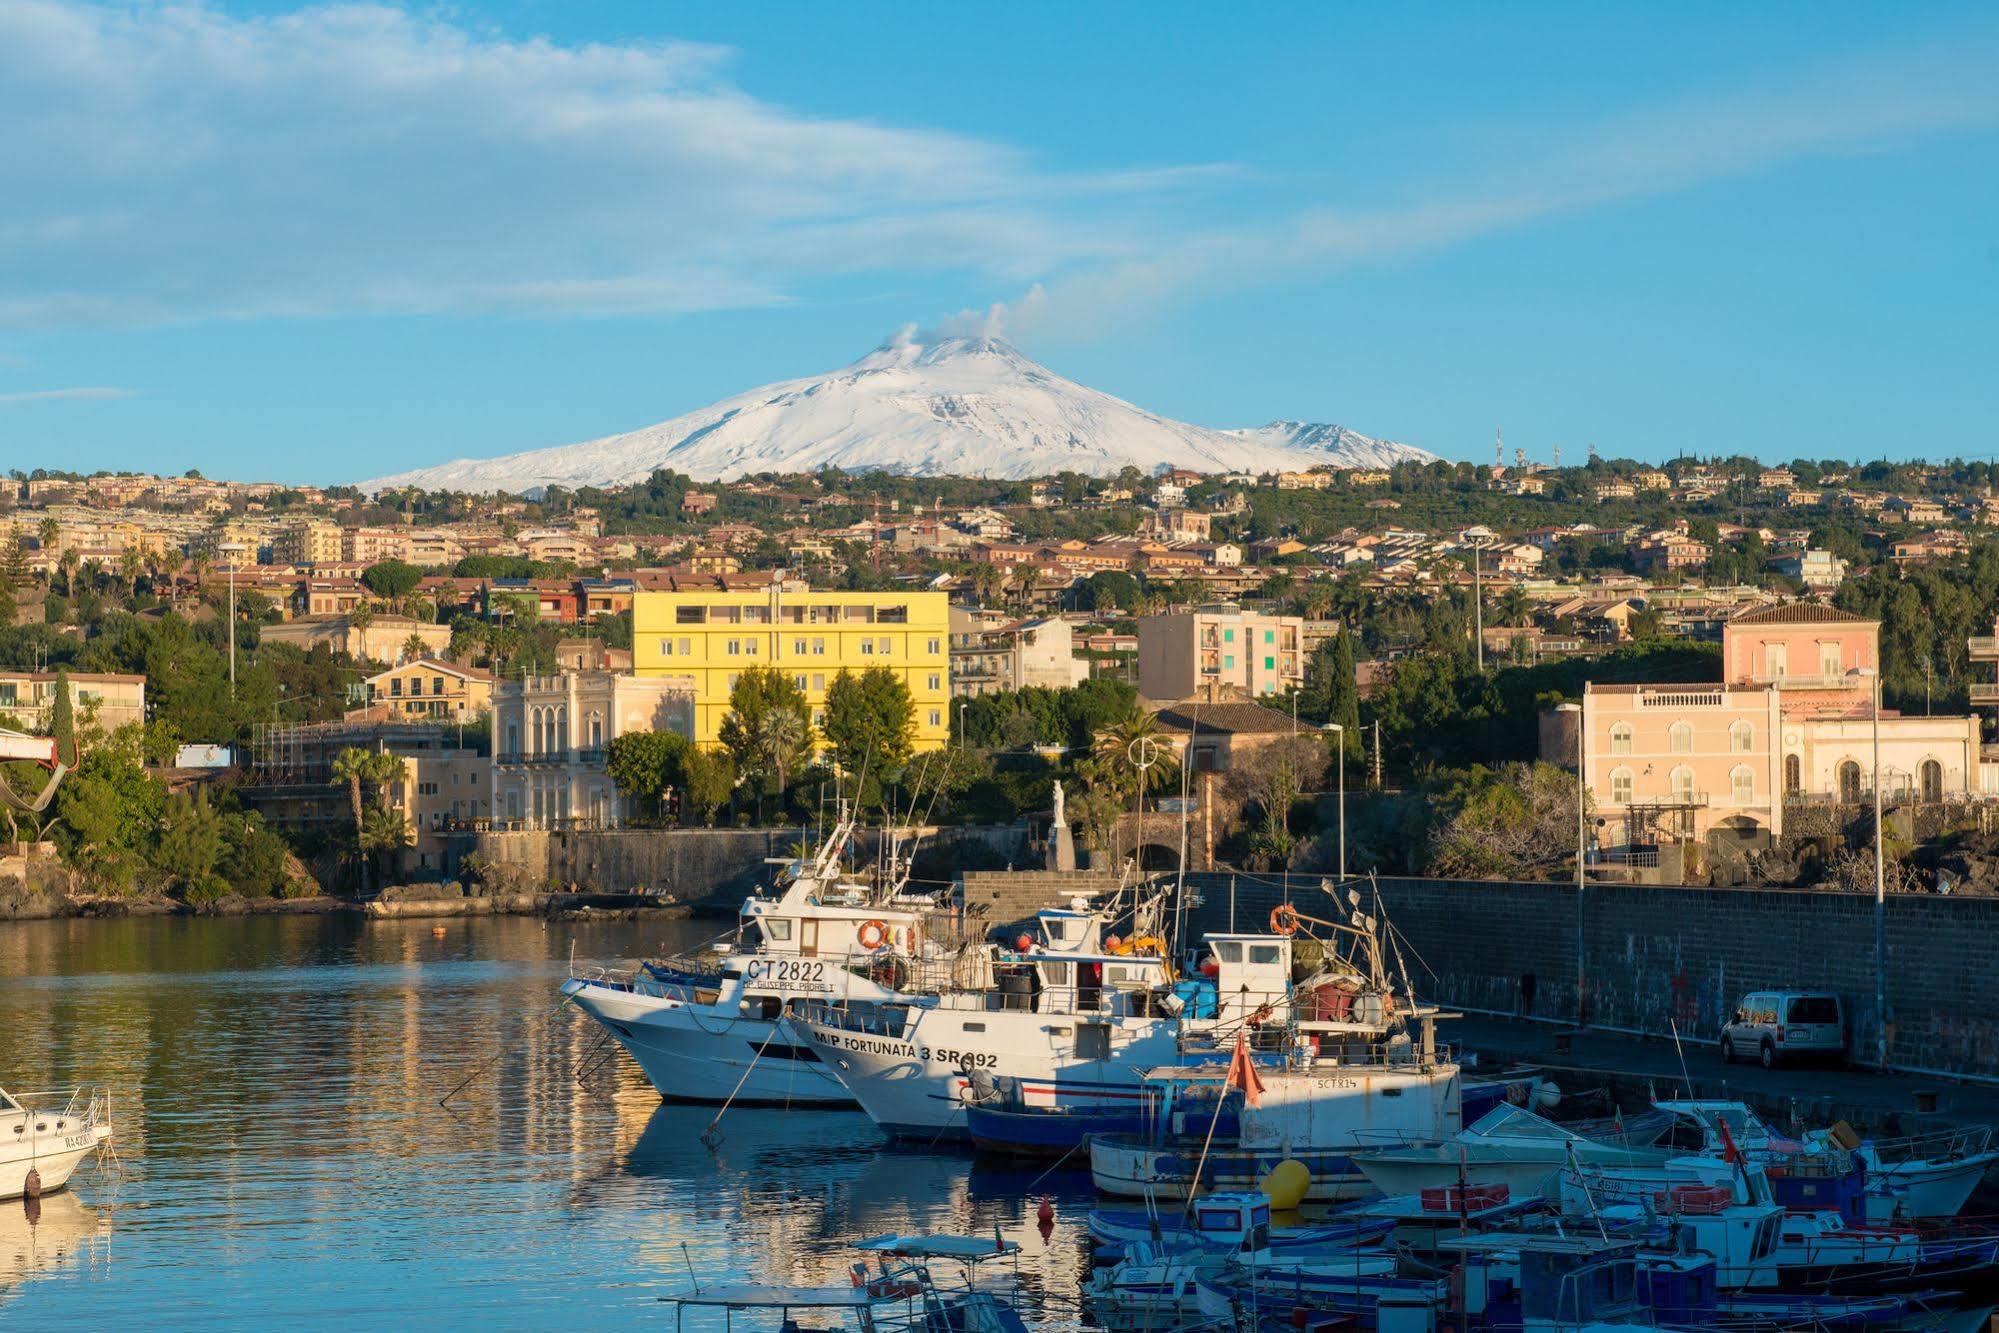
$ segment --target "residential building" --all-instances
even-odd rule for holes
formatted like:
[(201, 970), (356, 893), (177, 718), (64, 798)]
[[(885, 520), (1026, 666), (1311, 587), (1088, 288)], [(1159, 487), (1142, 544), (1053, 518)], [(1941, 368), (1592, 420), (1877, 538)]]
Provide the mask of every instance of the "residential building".
[(1088, 677), (1088, 661), (1075, 656), (1072, 626), (1060, 617), (1019, 619), (1002, 614), (953, 606), (950, 611), (949, 683), (954, 697), (972, 697), (1033, 686), (1055, 689), (1071, 688)]
[(569, 672), (499, 682), (493, 693), (492, 817), (507, 824), (543, 828), (583, 823), (599, 827), (617, 825), (625, 816), (625, 805), (606, 767), (608, 746), (620, 735), (642, 731), (668, 731), (692, 738), (694, 731), (696, 684), (686, 675), (657, 673), (643, 677), (599, 671)]
[(274, 534), (271, 544), (272, 562), (295, 565), (314, 565), (337, 564), (343, 559), (345, 544), (341, 527), (330, 519), (306, 518), (287, 523)]
[[(79, 730), (91, 724), (108, 734), (127, 723), (145, 721), (147, 679), (144, 675), (72, 672), (67, 675), (72, 711)], [(58, 672), (0, 671), (0, 726), (19, 731), (46, 732), (52, 723)]]
[(451, 834), (482, 826), (491, 816), (492, 759), (470, 748), (421, 749), (403, 754), (403, 779), (390, 787), (390, 805), (404, 815), (410, 840), (402, 855), (404, 875), (451, 875), (459, 869)]
[(365, 681), (369, 707), (383, 709), (390, 720), (430, 719), (462, 723), (469, 722), (490, 711), (493, 679), (486, 670), (458, 665), (428, 657), (420, 657), (373, 675)]
[(1598, 814), (1598, 844), (1611, 859), (1653, 856), (1669, 845), (1693, 861), (1741, 856), (1782, 836), (1788, 811), (1813, 803), (1858, 804), (1873, 791), (1874, 740), (1877, 724), (1883, 798), (1895, 805), (1960, 798), (1984, 792), (1991, 785), (1980, 769), (1979, 724), (1974, 716), (1906, 716), (1876, 709), (1879, 623), (1815, 602), (1768, 605), (1735, 615), (1724, 627), (1721, 681), (1660, 684), (1586, 685), (1581, 717), (1584, 775)]
[(861, 592), (797, 590), (771, 583), (759, 589), (640, 591), (634, 599), (634, 670), (638, 676), (673, 675), (693, 678), (695, 713), (693, 735), (702, 745), (715, 745), (736, 679), (748, 667), (775, 667), (791, 675), (805, 693), (816, 723), (822, 712), (826, 688), (842, 669), (857, 673), (877, 665), (900, 673), (914, 701), (917, 750), (941, 748), (948, 738), (950, 626), (947, 593), (934, 591)]
[(1221, 698), (1233, 695), (1252, 698), (1283, 693), (1302, 684), (1305, 659), (1303, 619), (1299, 617), (1265, 615), (1246, 611), (1230, 603), (1203, 605), (1192, 610), (1141, 617), (1138, 621), (1140, 693), (1150, 699), (1179, 700), (1195, 697)]
[[(376, 614), (369, 616), (308, 616), (263, 628), (261, 641), (289, 643), (307, 651), (323, 642), (332, 652), (370, 661), (399, 662), (412, 656), (441, 655), (449, 646), (452, 630), (446, 625), (418, 621), (402, 615)], [(410, 651), (413, 639), (421, 651)]]
[(1779, 572), (1803, 582), (1809, 591), (1830, 592), (1841, 586), (1846, 576), (1848, 562), (1828, 551), (1817, 549), (1808, 549), (1774, 560), (1773, 565)]
[(1189, 759), (1192, 772), (1227, 772), (1238, 759), (1273, 741), (1316, 732), (1311, 723), (1302, 724), (1290, 714), (1255, 702), (1240, 701), (1215, 703), (1202, 699), (1190, 699), (1162, 706), (1153, 714), (1161, 736), (1179, 754)]

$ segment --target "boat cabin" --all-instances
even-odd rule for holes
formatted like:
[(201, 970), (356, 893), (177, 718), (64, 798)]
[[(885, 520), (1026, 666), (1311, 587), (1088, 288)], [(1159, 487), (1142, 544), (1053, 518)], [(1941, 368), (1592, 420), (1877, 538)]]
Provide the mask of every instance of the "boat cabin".
[(1192, 1230), (1199, 1235), (1205, 1246), (1240, 1253), (1255, 1253), (1270, 1248), (1271, 1212), (1269, 1197), (1260, 1191), (1250, 1192), (1219, 1192), (1203, 1195), (1193, 1202), (1188, 1220)]
[(1711, 1327), (1716, 1304), (1717, 1268), (1706, 1255), (1646, 1253), (1635, 1239), (1514, 1231), (1440, 1238), (1437, 1249), (1463, 1258), (1463, 1315), (1481, 1320), (1484, 1326), (1553, 1331), (1622, 1324), (1677, 1327)]

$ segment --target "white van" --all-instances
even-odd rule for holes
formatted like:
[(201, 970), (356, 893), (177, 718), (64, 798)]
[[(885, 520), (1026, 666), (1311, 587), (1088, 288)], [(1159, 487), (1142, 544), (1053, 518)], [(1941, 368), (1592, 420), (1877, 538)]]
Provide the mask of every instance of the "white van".
[(1754, 1057), (1767, 1069), (1786, 1059), (1817, 1057), (1843, 1062), (1848, 1054), (1849, 1030), (1843, 1002), (1837, 993), (1822, 991), (1767, 991), (1744, 995), (1732, 1018), (1721, 1030), (1719, 1049), (1723, 1061)]

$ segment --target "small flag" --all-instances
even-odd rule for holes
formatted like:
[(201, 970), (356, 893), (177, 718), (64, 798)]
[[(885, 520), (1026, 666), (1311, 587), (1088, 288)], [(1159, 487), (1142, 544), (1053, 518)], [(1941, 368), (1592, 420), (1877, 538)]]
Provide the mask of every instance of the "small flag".
[(1225, 1086), (1237, 1088), (1243, 1092), (1245, 1102), (1252, 1107), (1259, 1105), (1264, 1086), (1250, 1057), (1245, 1035), (1239, 1032), (1237, 1041), (1230, 1063)]

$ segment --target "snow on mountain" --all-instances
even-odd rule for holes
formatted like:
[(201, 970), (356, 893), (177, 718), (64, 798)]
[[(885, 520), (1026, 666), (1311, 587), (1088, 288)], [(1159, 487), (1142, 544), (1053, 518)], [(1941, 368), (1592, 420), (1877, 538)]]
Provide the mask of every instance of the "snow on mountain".
[(1177, 422), (1059, 376), (997, 338), (964, 337), (925, 342), (905, 333), (839, 371), (757, 388), (654, 426), (597, 440), (484, 460), (466, 459), (364, 482), (367, 491), (410, 485), (428, 489), (522, 492), (548, 486), (610, 486), (639, 482), (661, 467), (709, 482), (763, 472), (802, 473), (832, 466), (847, 470), (1020, 479), (1071, 470), (1104, 477), (1131, 465), (1148, 474), (1174, 465), (1205, 472), (1293, 470), (1318, 465), (1374, 466), (1385, 461), (1433, 456), (1411, 447), (1379, 441), (1330, 425), (1279, 421), (1257, 429), (1222, 431)]

